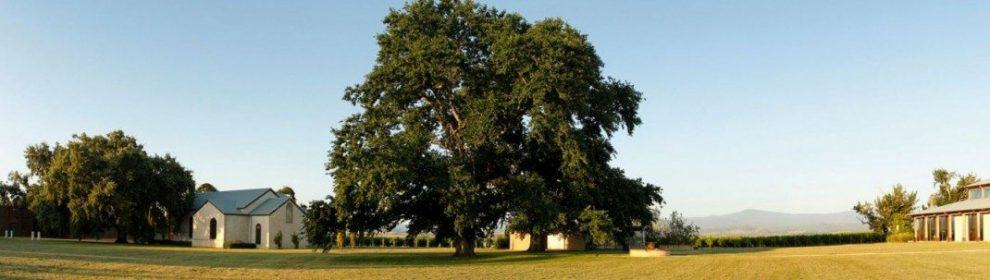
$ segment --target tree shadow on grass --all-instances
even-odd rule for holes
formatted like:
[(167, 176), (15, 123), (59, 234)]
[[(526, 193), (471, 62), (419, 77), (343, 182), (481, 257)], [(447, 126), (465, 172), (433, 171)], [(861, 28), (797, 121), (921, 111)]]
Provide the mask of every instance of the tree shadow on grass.
[(540, 262), (573, 256), (590, 255), (619, 256), (625, 253), (618, 251), (597, 251), (536, 253), (482, 250), (475, 258), (458, 258), (452, 256), (452, 251), (429, 249), (383, 249), (333, 250), (327, 254), (295, 251), (236, 249), (227, 250), (174, 247), (77, 242), (73, 241), (24, 241), (12, 243), (0, 243), (0, 249), (3, 254), (11, 254), (44, 259), (59, 259), (91, 262), (181, 266), (209, 268), (254, 268), (277, 269), (393, 268), (406, 267), (457, 266), (489, 264), (514, 264)]

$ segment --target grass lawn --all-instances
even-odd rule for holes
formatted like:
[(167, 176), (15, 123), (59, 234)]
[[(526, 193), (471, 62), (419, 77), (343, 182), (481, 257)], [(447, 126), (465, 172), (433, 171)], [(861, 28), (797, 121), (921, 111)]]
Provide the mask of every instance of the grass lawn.
[(913, 243), (854, 245), (768, 249), (738, 249), (679, 252), (673, 256), (658, 258), (631, 258), (619, 252), (585, 252), (534, 254), (481, 250), (479, 257), (471, 259), (452, 259), (450, 249), (378, 249), (336, 250), (327, 254), (314, 253), (309, 250), (230, 250), (156, 246), (103, 244), (68, 241), (32, 241), (24, 239), (0, 239), (0, 278), (187, 278), (192, 279), (297, 278), (346, 279), (472, 278), (479, 279), (643, 278), (648, 279), (960, 279), (990, 279), (990, 243)]

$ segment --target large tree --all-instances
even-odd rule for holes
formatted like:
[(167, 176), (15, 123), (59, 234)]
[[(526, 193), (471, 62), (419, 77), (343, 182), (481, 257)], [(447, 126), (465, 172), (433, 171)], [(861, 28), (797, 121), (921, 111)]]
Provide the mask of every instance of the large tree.
[(967, 199), (968, 195), (965, 187), (979, 181), (979, 177), (972, 173), (964, 175), (941, 168), (937, 168), (932, 173), (936, 190), (929, 198), (927, 207), (935, 207)]
[(26, 191), (29, 187), (28, 178), (20, 173), (15, 171), (11, 171), (8, 176), (9, 182), (0, 181), (0, 206), (25, 207), (26, 203)]
[(875, 232), (884, 234), (895, 233), (899, 231), (907, 231), (911, 229), (911, 220), (908, 216), (918, 202), (917, 196), (917, 192), (907, 192), (899, 183), (892, 188), (891, 193), (886, 193), (877, 198), (872, 203), (868, 202), (860, 202), (852, 208), (863, 217), (862, 222), (870, 227)]
[[(375, 65), (363, 83), (347, 88), (344, 99), (362, 108), (333, 131), (335, 138), (327, 167), (334, 177), (337, 211), (348, 226), (366, 223), (356, 218), (372, 217), (369, 224), (357, 226), (351, 230), (374, 230), (393, 226), (397, 220), (408, 220), (410, 233), (428, 232), (455, 239), (456, 256), (472, 256), (476, 239), (491, 233), (508, 214), (514, 230), (541, 235), (554, 232), (579, 230), (578, 220), (585, 209), (606, 210), (626, 235), (632, 225), (653, 220), (649, 207), (660, 202), (659, 188), (626, 178), (608, 165), (615, 151), (609, 142), (613, 134), (623, 128), (629, 133), (641, 122), (636, 113), (642, 95), (627, 83), (602, 76), (602, 63), (585, 36), (561, 20), (551, 19), (530, 23), (517, 14), (503, 12), (471, 2), (423, 0), (407, 4), (403, 9), (391, 11), (384, 21), (387, 30), (377, 37), (380, 49)], [(616, 199), (600, 197), (628, 191), (640, 197)], [(636, 204), (629, 206), (613, 204), (617, 202)]]
[(28, 147), (26, 154), (27, 164), (38, 183), (28, 191), (29, 208), (34, 212), (45, 229), (56, 234), (69, 234), (79, 237), (88, 234), (95, 234), (109, 227), (117, 230), (117, 242), (125, 242), (128, 234), (140, 242), (150, 241), (156, 232), (163, 233), (172, 232), (178, 227), (180, 218), (186, 214), (193, 199), (195, 185), (191, 173), (170, 156), (149, 156), (135, 138), (126, 135), (121, 131), (114, 131), (104, 136), (74, 135), (72, 140), (63, 145), (57, 144), (53, 147), (44, 143)]

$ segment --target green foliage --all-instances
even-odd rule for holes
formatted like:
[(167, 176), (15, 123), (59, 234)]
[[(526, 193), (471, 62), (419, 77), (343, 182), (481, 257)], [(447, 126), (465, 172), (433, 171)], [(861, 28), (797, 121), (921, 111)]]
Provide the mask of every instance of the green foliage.
[(605, 211), (599, 210), (585, 210), (579, 218), (582, 231), (587, 233), (590, 237), (590, 243), (595, 247), (602, 247), (606, 245), (613, 239), (612, 234), (614, 232), (613, 228), (612, 219), (610, 219)]
[(26, 207), (27, 201), (25, 192), (30, 186), (28, 182), (28, 177), (16, 171), (9, 172), (8, 178), (9, 182), (0, 181), (0, 206)]
[(283, 236), (281, 231), (279, 231), (274, 235), (273, 239), (273, 243), (274, 242), (278, 249), (282, 249), (283, 245), (282, 240), (283, 242)]
[(622, 238), (631, 234), (635, 224), (653, 220), (649, 207), (661, 203), (659, 188), (625, 176), (621, 171), (608, 165), (615, 152), (609, 139), (621, 129), (630, 134), (641, 121), (637, 114), (641, 95), (631, 84), (602, 76), (602, 63), (586, 36), (558, 18), (530, 23), (517, 14), (507, 13), (471, 2), (418, 0), (386, 15), (384, 32), (376, 36), (380, 49), (373, 69), (360, 84), (347, 88), (343, 98), (360, 108), (360, 112), (345, 119), (340, 127), (333, 130), (334, 139), (327, 167), (334, 177), (335, 207), (349, 230), (363, 232), (391, 229), (400, 220), (408, 221), (409, 234), (431, 232), (439, 239), (454, 238), (457, 256), (473, 256), (475, 241), (491, 234), (505, 217), (509, 217), (510, 227), (521, 232), (546, 233), (576, 231), (579, 215), (587, 208), (605, 211), (615, 226), (612, 235)]
[(852, 209), (863, 216), (863, 223), (869, 225), (870, 229), (877, 233), (885, 235), (899, 229), (903, 231), (911, 229), (911, 220), (908, 216), (917, 203), (917, 192), (908, 193), (899, 183), (893, 187), (892, 191), (877, 198), (873, 203), (865, 202), (859, 202)]
[(225, 246), (225, 248), (232, 249), (254, 249), (258, 246), (257, 245), (252, 243), (239, 242), (235, 242), (229, 244)]
[(218, 191), (212, 184), (208, 183), (204, 183), (197, 187), (196, 192), (198, 194), (213, 192), (217, 192)]
[(699, 238), (699, 227), (684, 220), (682, 215), (678, 212), (674, 210), (671, 214), (669, 219), (661, 219), (653, 224), (647, 229), (646, 236), (647, 241), (662, 245), (693, 245), (697, 243)]
[[(936, 184), (936, 192), (931, 195), (928, 202), (928, 207), (935, 207), (967, 199), (968, 193), (965, 187), (979, 181), (979, 177), (972, 173), (964, 175), (949, 171), (945, 169), (939, 168), (932, 171), (934, 181)], [(951, 183), (953, 179), (956, 179), (955, 185)]]
[(299, 245), (300, 241), (298, 233), (292, 233), (290, 239), (292, 244), (295, 249), (299, 249)]
[(69, 234), (79, 237), (100, 232), (108, 228), (115, 228), (118, 233), (118, 242), (126, 242), (127, 235), (134, 237), (137, 242), (150, 242), (156, 232), (176, 232), (193, 199), (195, 185), (191, 173), (170, 156), (148, 155), (133, 137), (125, 135), (122, 131), (115, 131), (103, 136), (74, 135), (72, 140), (63, 145), (57, 144), (53, 147), (44, 143), (28, 147), (25, 153), (30, 174), (38, 183), (27, 191), (28, 207), (35, 213), (43, 228), (51, 235)]
[(278, 193), (286, 195), (290, 197), (290, 199), (295, 200), (295, 191), (289, 186), (283, 186), (277, 190)]
[(886, 241), (889, 242), (901, 242), (901, 243), (910, 241), (914, 240), (914, 234), (911, 232), (899, 232), (895, 233), (892, 233), (888, 235), (887, 234)]
[(335, 208), (331, 206), (332, 201), (327, 201), (317, 200), (311, 202), (304, 216), (303, 223), (303, 233), (311, 246), (315, 249), (320, 248), (324, 253), (328, 251), (333, 247), (337, 233), (343, 231), (343, 225), (338, 222), (338, 215)]
[(790, 247), (853, 244), (885, 242), (886, 238), (885, 235), (873, 232), (865, 232), (861, 233), (840, 233), (797, 235), (764, 236), (752, 237), (741, 236), (733, 237), (716, 237), (708, 236), (697, 239), (694, 243), (696, 247), (711, 248), (719, 247), (730, 248), (769, 247)]

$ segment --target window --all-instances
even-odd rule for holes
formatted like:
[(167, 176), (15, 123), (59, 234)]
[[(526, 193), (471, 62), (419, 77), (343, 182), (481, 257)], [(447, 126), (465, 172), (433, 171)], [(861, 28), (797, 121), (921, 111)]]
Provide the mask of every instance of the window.
[(261, 226), (260, 224), (256, 224), (255, 233), (255, 243), (256, 245), (260, 245), (261, 237)]
[(189, 222), (188, 233), (188, 237), (191, 239), (193, 236), (193, 226), (194, 222), (193, 217), (190, 217)]
[(969, 193), (969, 199), (977, 199), (981, 198), (982, 190), (980, 189), (971, 189)]
[(293, 208), (291, 204), (286, 204), (286, 222), (287, 224), (291, 224), (293, 221)]
[(209, 236), (211, 240), (215, 240), (217, 235), (217, 226), (216, 219), (212, 217), (210, 221)]

